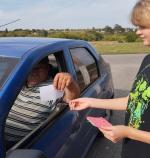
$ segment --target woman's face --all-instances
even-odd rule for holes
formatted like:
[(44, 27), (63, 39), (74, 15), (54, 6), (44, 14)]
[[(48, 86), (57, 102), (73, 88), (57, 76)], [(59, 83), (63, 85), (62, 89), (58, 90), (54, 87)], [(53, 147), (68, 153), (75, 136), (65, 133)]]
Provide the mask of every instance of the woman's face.
[(150, 28), (144, 27), (139, 27), (136, 32), (137, 35), (143, 40), (143, 44), (146, 46), (150, 46)]

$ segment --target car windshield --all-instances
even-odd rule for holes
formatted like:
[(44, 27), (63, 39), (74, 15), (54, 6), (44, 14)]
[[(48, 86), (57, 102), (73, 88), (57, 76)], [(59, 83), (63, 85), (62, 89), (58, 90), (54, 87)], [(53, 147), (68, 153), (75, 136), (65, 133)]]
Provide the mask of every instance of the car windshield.
[(16, 64), (18, 63), (19, 59), (17, 58), (8, 57), (0, 56), (0, 90), (1, 88), (8, 77), (9, 75), (12, 71)]

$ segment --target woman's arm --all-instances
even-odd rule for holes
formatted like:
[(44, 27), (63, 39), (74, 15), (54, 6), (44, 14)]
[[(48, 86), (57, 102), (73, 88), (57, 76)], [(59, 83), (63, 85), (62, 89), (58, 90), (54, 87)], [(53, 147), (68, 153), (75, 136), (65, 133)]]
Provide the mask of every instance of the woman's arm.
[(126, 110), (127, 106), (128, 98), (128, 96), (123, 98), (107, 99), (91, 99), (90, 103), (90, 107), (95, 108), (109, 109), (114, 110)]
[(125, 98), (109, 99), (103, 99), (87, 98), (79, 98), (71, 101), (69, 104), (71, 110), (82, 110), (90, 107), (91, 108), (99, 108), (104, 109), (119, 110), (125, 110), (127, 106), (128, 98), (129, 97), (123, 97)]
[(104, 134), (105, 137), (115, 143), (119, 141), (124, 138), (128, 138), (138, 141), (150, 144), (150, 132), (139, 130), (132, 127), (127, 126), (123, 125), (117, 125), (115, 126), (103, 127), (99, 130)]
[(150, 132), (140, 130), (134, 129), (136, 128), (129, 127), (129, 131), (127, 133), (127, 137), (131, 139), (139, 141), (150, 144)]

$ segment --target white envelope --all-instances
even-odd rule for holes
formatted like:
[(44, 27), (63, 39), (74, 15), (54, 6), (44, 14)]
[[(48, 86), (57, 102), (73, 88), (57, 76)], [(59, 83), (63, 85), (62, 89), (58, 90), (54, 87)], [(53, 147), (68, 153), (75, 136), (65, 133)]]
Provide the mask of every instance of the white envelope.
[(41, 102), (45, 103), (46, 102), (50, 101), (50, 102), (54, 103), (57, 99), (62, 97), (64, 93), (64, 91), (57, 90), (53, 85), (46, 85), (48, 86), (44, 86), (40, 87), (40, 96)]

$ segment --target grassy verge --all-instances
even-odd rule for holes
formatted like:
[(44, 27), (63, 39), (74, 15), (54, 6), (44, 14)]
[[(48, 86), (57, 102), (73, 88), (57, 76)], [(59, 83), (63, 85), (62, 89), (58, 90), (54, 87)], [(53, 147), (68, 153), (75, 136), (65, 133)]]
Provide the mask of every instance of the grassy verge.
[(144, 47), (142, 42), (123, 43), (119, 43), (115, 41), (111, 42), (107, 41), (99, 41), (97, 42), (90, 42), (96, 49), (96, 50), (102, 54), (137, 54), (150, 53), (150, 47), (145, 46)]

